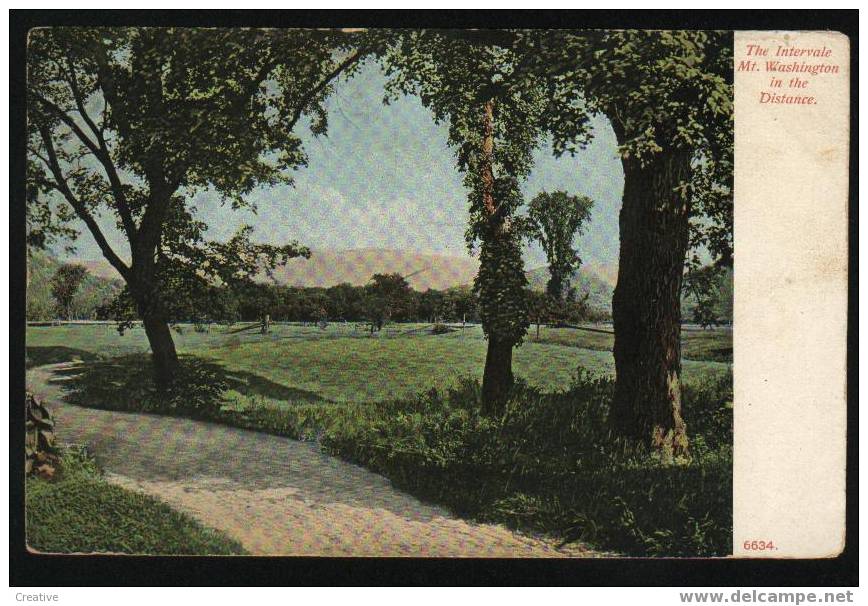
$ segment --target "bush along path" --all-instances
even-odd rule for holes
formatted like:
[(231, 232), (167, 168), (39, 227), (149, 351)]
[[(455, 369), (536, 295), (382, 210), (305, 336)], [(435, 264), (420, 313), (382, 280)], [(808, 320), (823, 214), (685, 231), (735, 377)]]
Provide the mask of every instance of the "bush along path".
[(314, 443), (183, 418), (92, 409), (65, 403), (61, 382), (74, 375), (75, 364), (54, 364), (28, 370), (28, 385), (51, 405), (58, 430), (66, 441), (86, 445), (110, 482), (157, 498), (237, 540), (246, 551), (254, 555), (472, 557), (592, 557), (601, 555), (576, 542), (559, 548), (553, 540), (519, 534), (499, 525), (471, 523), (457, 518), (444, 509), (424, 503), (394, 488), (386, 478), (322, 453)]

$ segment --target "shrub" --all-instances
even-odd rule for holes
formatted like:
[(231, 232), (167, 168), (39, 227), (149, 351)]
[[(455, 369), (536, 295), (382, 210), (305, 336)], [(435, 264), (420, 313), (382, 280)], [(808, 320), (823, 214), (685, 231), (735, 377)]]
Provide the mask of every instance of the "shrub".
[(146, 400), (143, 411), (201, 418), (215, 418), (222, 408), (222, 395), (229, 388), (222, 369), (214, 365), (205, 363), (195, 359), (186, 359), (166, 391), (154, 390), (150, 399)]
[(165, 389), (159, 389), (154, 385), (147, 356), (133, 355), (116, 358), (110, 361), (93, 363), (84, 372), (72, 376), (69, 383), (71, 401), (81, 406), (133, 412), (145, 412), (185, 416), (202, 419), (212, 419), (218, 416), (223, 404), (223, 395), (229, 387), (225, 372), (220, 366), (192, 357), (181, 357), (179, 370), (172, 383)]
[(431, 330), (431, 334), (438, 335), (442, 334), (446, 334), (453, 331), (450, 327), (445, 324), (441, 323), (435, 323)]

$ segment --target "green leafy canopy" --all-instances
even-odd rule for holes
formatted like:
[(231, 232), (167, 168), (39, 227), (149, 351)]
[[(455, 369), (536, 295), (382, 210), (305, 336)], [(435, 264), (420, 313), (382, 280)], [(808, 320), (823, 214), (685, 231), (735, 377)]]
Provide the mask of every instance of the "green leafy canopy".
[[(306, 156), (295, 128), (303, 116), (308, 116), (312, 132), (322, 135), (328, 127), (323, 103), (335, 78), (352, 71), (365, 54), (350, 37), (330, 31), (176, 28), (51, 28), (32, 31), (28, 49), (28, 217), (32, 217), (34, 241), (42, 241), (54, 209), (61, 209), (60, 219), (78, 218), (85, 223), (106, 257), (135, 291), (159, 292), (154, 281), (179, 282), (193, 288), (204, 280), (230, 283), (308, 251), (293, 242), (279, 247), (253, 244), (246, 226), (226, 244), (205, 239), (206, 225), (196, 220), (189, 201), (196, 191), (211, 188), (235, 209), (251, 205), (245, 196), (257, 186), (291, 182), (289, 171), (305, 164)], [(106, 213), (115, 219), (129, 246), (129, 262), (124, 252), (112, 249), (95, 218)], [(165, 299), (148, 303), (162, 308), (172, 303)]]
[[(524, 69), (521, 56), (507, 48), (469, 41), (459, 31), (408, 31), (396, 38), (382, 59), (388, 79), (387, 90), (390, 95), (414, 94), (431, 110), (437, 122), (449, 122), (449, 142), (455, 150), (457, 167), (464, 175), (464, 184), (468, 191), (470, 217), (467, 240), (471, 250), (480, 244), (480, 270), (475, 281), (475, 289), (479, 296), (481, 318), (486, 334), (511, 343), (519, 343), (527, 329), (526, 279), (523, 266), (520, 231), (511, 228), (515, 212), (523, 202), (519, 185), (532, 168), (532, 155), (543, 134), (543, 112), (546, 106), (546, 81), (531, 71)], [(486, 176), (490, 172), (495, 209), (487, 208), (485, 202)], [(486, 152), (486, 110), (491, 112), (490, 126), (491, 148)]]

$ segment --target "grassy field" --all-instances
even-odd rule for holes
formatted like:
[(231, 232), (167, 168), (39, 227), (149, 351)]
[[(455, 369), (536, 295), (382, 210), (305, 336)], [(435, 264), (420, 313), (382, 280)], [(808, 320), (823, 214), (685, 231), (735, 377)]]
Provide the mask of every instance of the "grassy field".
[(732, 391), (731, 361), (731, 331), (684, 331), (684, 364), (684, 412), (691, 441), (691, 457), (675, 465), (611, 434), (605, 421), (613, 389), (611, 334), (570, 329), (543, 329), (537, 339), (534, 327), (514, 357), (514, 369), (520, 381), (502, 420), (480, 416), (479, 386), (487, 345), (478, 326), (434, 336), (426, 325), (392, 325), (374, 336), (354, 325), (330, 325), (327, 329), (279, 324), (267, 335), (242, 327), (214, 327), (206, 334), (183, 325), (175, 336), (185, 371), (170, 396), (163, 395), (151, 385), (146, 336), (140, 328), (119, 336), (112, 326), (29, 327), (27, 333), (27, 366), (74, 360), (90, 362), (68, 372), (70, 399), (85, 406), (197, 417), (291, 437), (317, 440), (324, 450), (383, 474), (400, 487), (424, 499), (446, 505), (460, 515), (571, 540), (583, 540), (599, 548), (631, 555), (727, 555), (731, 549)]
[[(213, 327), (210, 333), (198, 333), (185, 324), (174, 336), (179, 353), (205, 358), (223, 367), (227, 373), (247, 387), (241, 390), (276, 402), (371, 402), (412, 396), (432, 388), (444, 389), (456, 385), (461, 377), (481, 379), (487, 344), (478, 325), (443, 335), (431, 335), (426, 325), (392, 324), (372, 338), (366, 330), (351, 325), (331, 324), (326, 330), (296, 325), (275, 325), (270, 333), (262, 336), (257, 330), (240, 330), (244, 327)], [(543, 329), (537, 341), (533, 327), (524, 344), (515, 350), (514, 371), (530, 385), (549, 392), (565, 389), (580, 367), (597, 375), (612, 375), (611, 335), (572, 329)], [(80, 359), (90, 361), (149, 351), (144, 331), (137, 327), (120, 336), (111, 325), (31, 327), (27, 330), (28, 366)], [(684, 360), (685, 382), (728, 372), (730, 364), (719, 361), (718, 350), (731, 349), (731, 331), (685, 331), (685, 350), (697, 358)]]
[[(690, 328), (682, 330), (682, 358), (686, 361), (705, 361), (732, 362), (732, 330), (723, 328), (703, 329)], [(541, 327), (537, 338), (536, 327), (532, 325), (527, 339), (531, 342), (549, 343), (585, 349), (611, 352), (614, 344), (614, 336), (611, 331), (611, 326), (591, 327), (587, 330), (578, 329)]]
[(57, 477), (51, 481), (34, 477), (26, 480), (26, 530), (28, 546), (44, 553), (118, 553), (160, 555), (224, 555), (245, 553), (240, 544), (215, 530), (205, 528), (195, 520), (150, 497), (109, 484), (101, 478), (94, 464), (79, 453), (67, 451), (63, 456)]

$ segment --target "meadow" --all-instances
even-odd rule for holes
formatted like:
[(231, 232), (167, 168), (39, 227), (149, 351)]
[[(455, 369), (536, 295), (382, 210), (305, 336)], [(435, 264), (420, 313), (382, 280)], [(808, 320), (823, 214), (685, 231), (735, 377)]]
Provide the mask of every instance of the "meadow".
[[(458, 326), (446, 334), (434, 335), (427, 324), (390, 324), (373, 336), (365, 329), (352, 324), (331, 323), (325, 329), (297, 324), (273, 324), (268, 334), (260, 334), (257, 325), (213, 326), (209, 332), (197, 332), (192, 325), (178, 325), (173, 335), (179, 353), (210, 360), (244, 380), (252, 392), (278, 403), (291, 401), (370, 402), (412, 396), (433, 388), (443, 389), (457, 385), (461, 377), (481, 379), (487, 345), (479, 325)], [(538, 340), (533, 326), (523, 344), (515, 350), (514, 372), (531, 386), (547, 392), (565, 389), (580, 367), (593, 375), (613, 374), (612, 334), (567, 328), (542, 328)], [(106, 360), (150, 351), (143, 329), (133, 328), (120, 335), (112, 324), (33, 326), (27, 329), (27, 366), (78, 360), (87, 361)], [(684, 372), (686, 381), (727, 373), (731, 363), (731, 330), (692, 331), (684, 331)]]
[(731, 491), (732, 421), (731, 330), (683, 331), (684, 412), (691, 438), (691, 457), (674, 464), (610, 434), (605, 421), (613, 385), (612, 337), (603, 326), (585, 330), (532, 327), (523, 345), (515, 350), (514, 368), (519, 383), (501, 420), (479, 415), (479, 387), (487, 345), (479, 326), (457, 327), (445, 334), (433, 334), (430, 325), (392, 324), (373, 336), (362, 326), (334, 323), (326, 327), (280, 324), (264, 335), (253, 325), (214, 326), (204, 333), (187, 324), (176, 327), (175, 340), (185, 368), (177, 391), (169, 398), (157, 392), (151, 383), (147, 341), (140, 327), (119, 335), (112, 325), (38, 326), (27, 329), (27, 367), (78, 360), (86, 364), (68, 371), (69, 400), (85, 406), (196, 417), (300, 439), (316, 440), (324, 451), (383, 474), (399, 487), (426, 500), (445, 505), (461, 516), (554, 536), (564, 541), (583, 540), (600, 549), (631, 555), (727, 555), (731, 548)]

